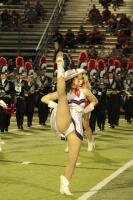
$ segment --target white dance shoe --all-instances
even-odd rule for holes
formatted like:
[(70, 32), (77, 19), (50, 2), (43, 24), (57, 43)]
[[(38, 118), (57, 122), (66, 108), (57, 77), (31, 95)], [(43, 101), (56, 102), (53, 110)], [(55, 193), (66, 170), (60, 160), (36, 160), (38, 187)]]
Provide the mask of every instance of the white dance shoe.
[(2, 150), (2, 145), (6, 144), (5, 143), (4, 141), (0, 140), (0, 153)]
[(88, 139), (88, 151), (93, 151), (95, 148), (95, 144), (94, 139), (90, 142)]
[(67, 145), (64, 151), (66, 153), (70, 152), (69, 151), (69, 149), (68, 145)]
[(69, 189), (69, 182), (66, 178), (65, 176), (60, 176), (60, 192), (61, 194), (70, 195), (68, 196), (72, 195), (72, 194)]

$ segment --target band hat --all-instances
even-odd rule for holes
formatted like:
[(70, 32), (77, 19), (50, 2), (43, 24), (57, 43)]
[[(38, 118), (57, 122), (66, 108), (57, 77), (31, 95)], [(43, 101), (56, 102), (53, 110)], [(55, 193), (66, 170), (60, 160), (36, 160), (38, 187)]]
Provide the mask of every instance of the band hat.
[(7, 73), (8, 72), (7, 61), (5, 57), (0, 57), (0, 73), (2, 74), (3, 73)]
[(87, 66), (87, 62), (82, 62), (80, 65), (81, 70), (82, 69), (85, 69)]
[(80, 74), (85, 73), (87, 72), (83, 69), (80, 68), (76, 69), (71, 69), (66, 71), (65, 74), (65, 79), (66, 81), (71, 79), (79, 75)]

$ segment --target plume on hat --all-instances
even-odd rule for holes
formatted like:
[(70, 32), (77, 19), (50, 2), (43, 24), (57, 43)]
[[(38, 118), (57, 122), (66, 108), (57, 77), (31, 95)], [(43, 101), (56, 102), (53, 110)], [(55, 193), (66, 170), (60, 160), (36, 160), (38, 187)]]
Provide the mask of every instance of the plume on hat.
[(20, 56), (17, 56), (16, 59), (16, 67), (24, 67), (24, 58)]
[(2, 57), (0, 57), (0, 66), (4, 66), (7, 65), (7, 61), (6, 58)]
[(88, 56), (87, 51), (81, 51), (79, 55), (79, 63), (80, 61), (84, 62), (88, 60)]
[(103, 59), (99, 59), (98, 62), (98, 67), (99, 71), (101, 71), (105, 69), (105, 61)]
[(29, 70), (33, 69), (33, 66), (31, 62), (29, 61), (27, 62), (25, 62), (25, 67), (28, 71)]
[(133, 61), (128, 61), (127, 66), (128, 69), (133, 69)]
[(88, 69), (97, 69), (97, 64), (95, 59), (90, 59), (88, 65)]
[(114, 58), (112, 57), (108, 59), (108, 65), (110, 66), (114, 66)]
[(46, 56), (42, 55), (40, 58), (39, 63), (40, 69), (42, 69), (42, 70), (46, 68), (47, 64), (46, 66), (46, 60), (47, 60)]
[(117, 59), (115, 59), (114, 64), (116, 68), (121, 68), (121, 62)]

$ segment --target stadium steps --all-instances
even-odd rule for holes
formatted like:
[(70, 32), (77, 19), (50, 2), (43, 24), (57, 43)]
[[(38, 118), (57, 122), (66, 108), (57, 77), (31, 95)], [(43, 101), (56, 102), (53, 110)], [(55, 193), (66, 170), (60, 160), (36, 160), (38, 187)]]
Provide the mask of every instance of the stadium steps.
[[(86, 23), (85, 19), (90, 9), (90, 2), (92, 1), (85, 0), (79, 1), (81, 0), (67, 0), (60, 20), (57, 26), (60, 33), (61, 32), (64, 36), (68, 28), (71, 28), (75, 35), (76, 36), (79, 29), (80, 25), (83, 25), (84, 29), (88, 32), (92, 30), (94, 26), (88, 21)], [(99, 52), (102, 46), (106, 52), (110, 52), (111, 50), (115, 48), (117, 41), (117, 36), (113, 35), (112, 35), (107, 31), (107, 27), (105, 24), (103, 27), (101, 26), (98, 27), (101, 32), (105, 35), (105, 40), (103, 44), (97, 45), (93, 45), (98, 52)], [(123, 5), (121, 5), (115, 12), (111, 5), (109, 8), (110, 11), (115, 14), (124, 13), (128, 16), (132, 16), (133, 6), (133, 1), (131, 0), (123, 0), (125, 1)], [(85, 49), (89, 49), (89, 45), (78, 45), (77, 49), (73, 49), (69, 50), (69, 51), (74, 61), (76, 65), (77, 63), (78, 56), (80, 52), (80, 51)], [(52, 72), (53, 66), (53, 57), (54, 51), (52, 43), (48, 50), (47, 54), (48, 58), (47, 60), (49, 68), (47, 69)], [(93, 1), (96, 6), (100, 11), (100, 13), (102, 13), (103, 9), (102, 5), (97, 1)]]
[[(41, 36), (42, 36), (44, 29), (52, 13), (57, 1), (55, 0), (51, 0), (47, 1), (43, 0), (41, 2), (43, 5), (44, 9), (46, 9), (47, 13), (47, 17), (45, 17), (44, 21), (40, 23), (34, 23), (32, 28), (30, 28), (30, 25), (25, 22), (24, 15), (24, 6), (26, 2), (26, 1), (23, 0), (21, 4), (19, 5), (0, 5), (0, 12), (1, 12), (5, 9), (9, 10), (10, 12), (13, 10), (15, 10), (19, 12), (21, 16), (22, 26), (23, 27), (20, 27), (19, 31), (1, 31), (0, 29), (0, 56), (10, 57), (13, 56), (20, 54), (23, 56), (27, 55), (26, 56), (30, 57), (31, 54), (31, 56), (35, 56), (36, 51), (35, 53), (36, 46), (37, 46)], [(36, 2), (35, 0), (32, 0), (30, 1), (33, 6), (37, 3)]]

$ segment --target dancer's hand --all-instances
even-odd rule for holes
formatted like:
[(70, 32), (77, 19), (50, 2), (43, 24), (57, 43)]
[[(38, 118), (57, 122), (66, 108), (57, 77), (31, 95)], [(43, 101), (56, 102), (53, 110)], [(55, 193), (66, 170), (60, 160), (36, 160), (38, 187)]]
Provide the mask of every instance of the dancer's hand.
[(57, 103), (51, 100), (50, 100), (48, 104), (48, 107), (51, 108), (56, 108), (57, 107)]
[(4, 108), (5, 109), (7, 109), (7, 107), (6, 103), (2, 100), (0, 100), (0, 106)]

